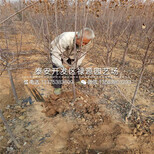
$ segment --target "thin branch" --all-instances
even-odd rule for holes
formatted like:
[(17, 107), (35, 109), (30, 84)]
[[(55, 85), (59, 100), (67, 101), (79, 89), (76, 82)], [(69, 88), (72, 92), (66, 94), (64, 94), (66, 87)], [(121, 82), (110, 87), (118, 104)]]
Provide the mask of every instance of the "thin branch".
[(58, 35), (58, 31), (57, 18), (57, 0), (55, 0), (55, 20), (56, 32), (56, 37)]
[(152, 42), (153, 41), (149, 41), (148, 46), (147, 44), (147, 49), (146, 49), (144, 57), (142, 66), (141, 71), (141, 73), (138, 81), (136, 86), (134, 94), (132, 100), (132, 106), (127, 116), (128, 119), (130, 117), (133, 110), (133, 107), (137, 93), (141, 82), (142, 78), (146, 65), (146, 63), (148, 55), (149, 48)]
[(8, 17), (2, 21), (1, 20), (0, 25), (4, 23), (5, 22), (19, 13), (25, 10), (38, 3), (40, 1), (38, 1), (34, 3), (29, 5), (26, 7), (20, 10)]
[(1, 109), (0, 111), (0, 117), (2, 120), (6, 128), (6, 129), (10, 136), (12, 140), (16, 146), (17, 148), (21, 148), (21, 147), (18, 143), (16, 139), (12, 133), (9, 127), (9, 125), (8, 125), (6, 120), (3, 115)]

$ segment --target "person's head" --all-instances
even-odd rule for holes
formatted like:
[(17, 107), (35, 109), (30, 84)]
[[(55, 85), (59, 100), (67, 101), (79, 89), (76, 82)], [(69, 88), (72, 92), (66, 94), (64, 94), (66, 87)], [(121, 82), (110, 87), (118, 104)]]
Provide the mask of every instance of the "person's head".
[(78, 32), (76, 36), (76, 44), (80, 46), (82, 45), (83, 46), (87, 44), (93, 39), (94, 39), (95, 35), (93, 31), (94, 30), (92, 30), (88, 28), (84, 28), (84, 29)]

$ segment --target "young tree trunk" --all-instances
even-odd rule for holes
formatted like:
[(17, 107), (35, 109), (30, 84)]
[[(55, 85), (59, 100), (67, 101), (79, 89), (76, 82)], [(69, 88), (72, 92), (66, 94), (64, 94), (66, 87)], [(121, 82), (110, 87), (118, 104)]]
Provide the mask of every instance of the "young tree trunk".
[(110, 56), (110, 51), (108, 49), (107, 53), (106, 62), (107, 66), (108, 66), (110, 62), (110, 58), (109, 54)]
[[(73, 102), (74, 103), (76, 99), (76, 88), (75, 90), (76, 86), (75, 88), (75, 82), (74, 75), (72, 75), (72, 82), (73, 82), (72, 86), (74, 99)], [(77, 0), (75, 0), (75, 33), (76, 35), (77, 27)], [(75, 60), (74, 67), (76, 70), (77, 64), (77, 55), (76, 44), (76, 40), (75, 38), (74, 44), (75, 56)]]
[(123, 71), (125, 64), (125, 58), (127, 54), (128, 50), (128, 44), (127, 44), (123, 55), (122, 60), (121, 72), (123, 72)]
[(150, 45), (152, 42), (153, 41), (149, 41), (148, 44), (145, 54), (143, 60), (142, 68), (141, 69), (141, 73), (139, 77), (139, 79), (136, 86), (134, 94), (132, 100), (132, 105), (130, 110), (127, 116), (127, 118), (129, 118), (132, 112), (135, 100), (139, 87), (142, 79), (146, 64), (147, 60), (148, 53)]
[(21, 147), (18, 143), (16, 139), (12, 133), (9, 127), (9, 125), (8, 125), (6, 120), (3, 115), (1, 109), (0, 111), (0, 118), (1, 118), (3, 122), (5, 127), (6, 127), (6, 129), (10, 136), (12, 141), (13, 141), (17, 148), (20, 148)]
[(10, 80), (11, 85), (13, 92), (13, 93), (16, 103), (18, 103), (18, 98), (15, 87), (12, 75), (12, 73), (8, 67), (7, 69)]
[(150, 79), (149, 86), (151, 85), (154, 77), (153, 78), (153, 74), (152, 74)]

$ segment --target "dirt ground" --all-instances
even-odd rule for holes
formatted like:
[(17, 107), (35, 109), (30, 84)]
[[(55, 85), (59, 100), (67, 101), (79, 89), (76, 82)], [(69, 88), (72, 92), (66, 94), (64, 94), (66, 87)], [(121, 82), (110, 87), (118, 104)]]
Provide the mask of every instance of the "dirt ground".
[[(75, 103), (72, 102), (73, 94), (70, 86), (65, 85), (63, 88), (63, 92), (60, 96), (56, 96), (51, 94), (46, 97), (45, 102), (34, 102), (32, 105), (28, 104), (23, 104), (22, 106), (16, 105), (10, 105), (6, 107), (4, 111), (4, 115), (8, 122), (10, 127), (19, 143), (22, 147), (21, 149), (17, 149), (14, 144), (9, 138), (10, 138), (6, 131), (6, 130), (1, 121), (0, 125), (1, 139), (1, 153), (38, 153), (42, 154), (67, 153), (95, 154), (108, 153), (147, 153), (152, 154), (153, 141), (154, 129), (151, 119), (140, 119), (139, 115), (133, 115), (133, 119), (127, 124), (122, 120), (122, 115), (115, 110), (106, 101), (111, 102), (111, 98), (105, 98), (101, 96), (98, 97), (95, 92), (87, 94), (86, 88), (81, 86), (77, 86), (77, 98)], [(106, 88), (105, 91), (110, 90)]]

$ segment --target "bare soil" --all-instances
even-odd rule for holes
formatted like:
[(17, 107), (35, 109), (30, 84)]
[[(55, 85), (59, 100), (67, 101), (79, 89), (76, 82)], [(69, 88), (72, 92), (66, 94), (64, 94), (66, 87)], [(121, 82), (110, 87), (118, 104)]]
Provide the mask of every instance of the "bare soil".
[(52, 94), (47, 97), (44, 103), (39, 102), (35, 102), (31, 105), (28, 104), (23, 106), (13, 105), (8, 106), (4, 111), (4, 115), (7, 119), (10, 126), (19, 143), (22, 147), (20, 150), (16, 148), (12, 141), (9, 141), (9, 137), (7, 133), (5, 128), (1, 122), (0, 127), (0, 131), (4, 137), (1, 143), (1, 153), (40, 153), (44, 154), (65, 153), (79, 153), (83, 154), (86, 153), (90, 154), (101, 153), (147, 153), (151, 154), (153, 149), (152, 150), (153, 140), (154, 126), (151, 121), (142, 121), (138, 115), (138, 119), (135, 119), (136, 115), (132, 116), (135, 118), (128, 124), (125, 123), (118, 112), (110, 108), (97, 97), (93, 95), (88, 95), (81, 91), (81, 87), (78, 87), (77, 94), (77, 98), (75, 103), (72, 103), (73, 95), (72, 91), (65, 85), (63, 92), (60, 96), (56, 96)]

